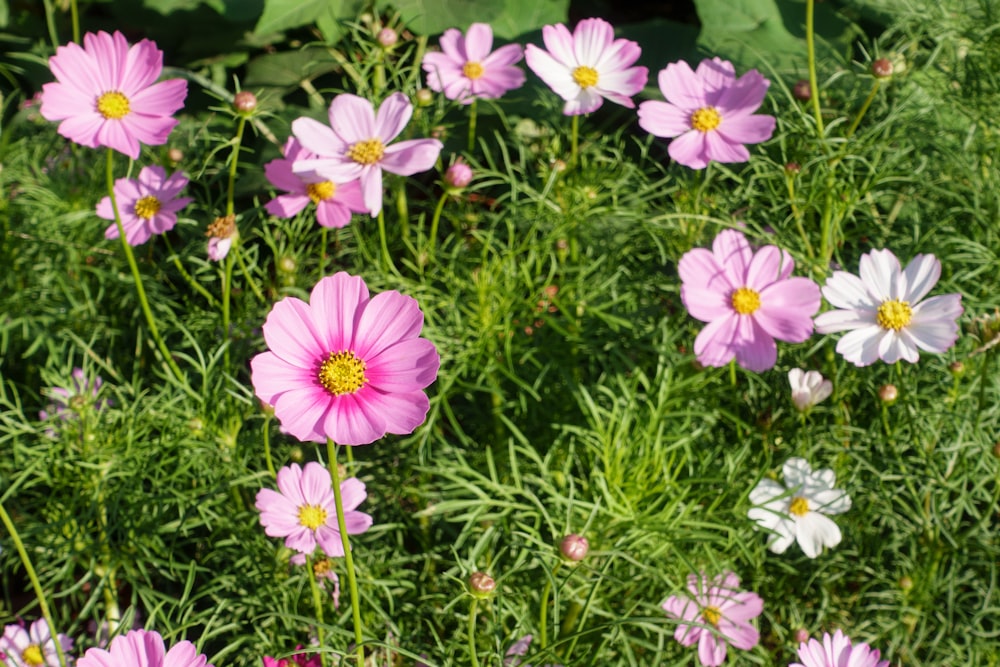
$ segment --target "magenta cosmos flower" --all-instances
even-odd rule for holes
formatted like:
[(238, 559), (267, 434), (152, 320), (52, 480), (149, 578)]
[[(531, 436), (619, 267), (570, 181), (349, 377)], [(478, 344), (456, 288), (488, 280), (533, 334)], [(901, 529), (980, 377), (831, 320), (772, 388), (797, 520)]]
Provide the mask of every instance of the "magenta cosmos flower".
[(774, 367), (777, 356), (775, 339), (787, 342), (804, 342), (813, 332), (812, 317), (820, 307), (820, 289), (811, 279), (790, 276), (795, 264), (789, 254), (769, 245), (754, 253), (743, 234), (734, 230), (724, 230), (714, 240), (712, 250), (696, 248), (684, 254), (679, 263), (682, 300), (691, 316), (708, 324), (697, 336), (694, 349), (699, 361), (706, 366), (723, 366), (735, 357), (737, 363), (748, 370), (758, 372)]
[[(176, 225), (178, 211), (193, 200), (188, 197), (178, 198), (178, 194), (190, 182), (183, 174), (176, 172), (168, 177), (161, 166), (148, 166), (141, 170), (137, 179), (120, 178), (115, 181), (114, 190), (118, 210), (128, 243), (133, 246), (145, 243), (154, 234), (160, 234), (170, 230)], [(110, 196), (106, 196), (97, 204), (96, 211), (99, 217), (114, 221), (115, 217)], [(119, 237), (117, 225), (113, 223), (105, 231), (105, 238), (114, 239)]]
[(341, 183), (326, 180), (320, 181), (308, 180), (294, 173), (292, 167), (296, 161), (317, 158), (315, 154), (303, 147), (294, 136), (288, 139), (283, 149), (284, 158), (275, 159), (265, 164), (265, 175), (273, 186), (286, 192), (265, 204), (265, 208), (270, 214), (280, 218), (291, 218), (307, 207), (311, 203), (315, 205), (317, 221), (321, 226), (331, 228), (342, 228), (350, 222), (352, 213), (360, 213), (368, 210), (364, 203), (360, 183), (357, 179)]
[(699, 660), (705, 667), (716, 667), (725, 660), (728, 645), (745, 650), (753, 648), (759, 642), (759, 632), (748, 622), (762, 613), (763, 599), (754, 592), (739, 592), (740, 579), (734, 573), (728, 572), (709, 581), (703, 573), (688, 575), (688, 594), (682, 597), (672, 596), (663, 603), (662, 607), (669, 617), (681, 620), (675, 631), (675, 639), (684, 646), (691, 646), (697, 643)]
[[(20, 624), (7, 625), (0, 640), (0, 661), (5, 661), (8, 667), (60, 667), (56, 645), (45, 619), (38, 619), (31, 624), (30, 629), (26, 629)], [(65, 635), (57, 634), (58, 641), (65, 657), (71, 662), (72, 658), (67, 654), (73, 647), (73, 641)]]
[(491, 27), (484, 23), (472, 23), (464, 37), (459, 30), (453, 28), (445, 31), (439, 41), (442, 52), (427, 52), (423, 58), (422, 66), (427, 76), (427, 84), (434, 91), (441, 92), (449, 99), (469, 104), (477, 98), (495, 99), (524, 84), (526, 74), (518, 67), (513, 65), (523, 58), (523, 48), (517, 44), (505, 45), (492, 52), (493, 34)]
[(424, 319), (416, 300), (391, 290), (371, 297), (363, 280), (343, 272), (321, 279), (312, 291), (309, 304), (290, 296), (276, 303), (263, 326), (263, 335), (270, 349), (251, 360), (252, 380), (257, 396), (272, 407), (284, 430), (302, 441), (324, 442), (329, 438), (342, 445), (366, 445), (388, 433), (409, 434), (424, 421), (430, 404), (423, 390), (435, 380), (440, 361), (435, 345), (419, 336)]
[(74, 43), (59, 47), (48, 63), (57, 81), (43, 85), (41, 115), (49, 121), (61, 121), (58, 130), (62, 136), (87, 147), (105, 146), (137, 159), (140, 153), (140, 144), (163, 145), (178, 121), (171, 116), (182, 107), (187, 93), (187, 82), (181, 78), (154, 83), (161, 74), (163, 55), (153, 42), (144, 40), (130, 47), (125, 37), (117, 31), (112, 35), (102, 32), (85, 34), (83, 48)]
[(673, 160), (694, 169), (702, 169), (712, 160), (723, 163), (737, 163), (749, 160), (749, 152), (744, 145), (765, 141), (772, 136), (777, 120), (771, 115), (753, 115), (763, 101), (770, 82), (754, 69), (736, 79), (733, 64), (717, 58), (703, 60), (694, 72), (685, 61), (670, 64), (658, 74), (658, 84), (667, 102), (647, 101), (640, 104), (638, 110), (639, 126), (655, 136), (674, 138), (667, 151)]
[(163, 639), (158, 632), (141, 630), (130, 630), (127, 634), (117, 636), (112, 640), (109, 649), (95, 648), (88, 649), (85, 655), (77, 661), (77, 667), (209, 667), (206, 656), (198, 653), (194, 644), (186, 640), (181, 641), (166, 651)]
[(889, 667), (889, 660), (880, 660), (880, 650), (874, 650), (866, 643), (852, 645), (851, 640), (838, 629), (832, 637), (828, 633), (824, 633), (822, 643), (815, 639), (810, 639), (808, 643), (802, 642), (798, 648), (798, 657), (801, 662), (791, 663), (788, 667)]
[(304, 148), (315, 154), (313, 158), (300, 158), (293, 163), (293, 173), (309, 181), (343, 183), (360, 178), (365, 207), (375, 217), (382, 208), (382, 170), (399, 175), (407, 176), (430, 169), (436, 162), (443, 144), (435, 139), (413, 139), (390, 144), (403, 130), (412, 116), (413, 106), (404, 94), (395, 92), (380, 104), (377, 116), (371, 101), (349, 94), (338, 95), (329, 107), (329, 127), (311, 118), (298, 118), (292, 124), (292, 132)]
[[(328, 470), (319, 463), (309, 462), (304, 469), (294, 463), (279, 470), (277, 477), (278, 492), (264, 488), (257, 493), (255, 507), (261, 512), (260, 521), (269, 537), (285, 537), (285, 546), (306, 555), (312, 555), (318, 545), (328, 557), (344, 557), (343, 543), (339, 530), (331, 476)], [(366, 498), (365, 484), (356, 478), (349, 478), (340, 483), (346, 529), (349, 535), (361, 534), (368, 530), (373, 521), (370, 515), (355, 510)]]
[(630, 109), (635, 106), (631, 98), (645, 86), (648, 78), (648, 68), (641, 66), (632, 67), (642, 52), (637, 43), (624, 39), (614, 39), (613, 26), (603, 19), (592, 18), (579, 21), (572, 34), (563, 24), (543, 26), (543, 38), (547, 51), (531, 44), (526, 47), (525, 58), (528, 65), (556, 94), (566, 101), (563, 113), (567, 115), (578, 115), (592, 112), (599, 108), (604, 98)]
[(837, 309), (820, 314), (815, 321), (817, 332), (824, 333), (851, 331), (839, 340), (836, 349), (846, 360), (858, 366), (867, 366), (879, 359), (890, 364), (902, 359), (915, 364), (919, 359), (918, 349), (936, 353), (944, 352), (954, 344), (958, 335), (957, 319), (963, 312), (960, 294), (940, 295), (921, 301), (938, 281), (941, 271), (940, 262), (932, 255), (918, 255), (903, 269), (893, 253), (886, 249), (873, 251), (862, 256), (860, 262), (860, 277), (838, 270), (828, 279), (822, 291), (828, 302)]

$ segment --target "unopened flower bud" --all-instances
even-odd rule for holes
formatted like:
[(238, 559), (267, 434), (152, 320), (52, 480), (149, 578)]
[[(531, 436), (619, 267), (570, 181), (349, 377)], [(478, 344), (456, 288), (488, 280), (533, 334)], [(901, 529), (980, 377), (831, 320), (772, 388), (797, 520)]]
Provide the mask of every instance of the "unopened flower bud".
[(304, 453), (301, 447), (297, 446), (294, 446), (289, 453), (289, 458), (294, 462), (301, 463), (304, 459)]
[(447, 136), (447, 129), (443, 126), (436, 126), (431, 129), (430, 134), (432, 138), (444, 141)]
[(784, 169), (787, 174), (792, 175), (799, 174), (801, 171), (801, 165), (797, 162), (791, 161), (785, 164)]
[(416, 91), (415, 100), (418, 107), (425, 107), (431, 105), (434, 100), (434, 95), (433, 91), (427, 88), (421, 88)]
[(383, 48), (388, 49), (394, 46), (398, 40), (398, 33), (392, 29), (387, 27), (380, 30), (377, 35), (377, 41)]
[(811, 86), (809, 80), (798, 80), (793, 87), (793, 96), (800, 101), (809, 101), (811, 98)]
[(483, 599), (490, 597), (496, 588), (496, 583), (494, 579), (486, 573), (481, 571), (476, 571), (469, 578), (469, 585), (472, 593), (475, 597)]
[(589, 549), (589, 543), (585, 537), (575, 534), (571, 534), (564, 537), (560, 545), (560, 551), (563, 557), (570, 561), (577, 562), (582, 560), (587, 556)]
[(167, 153), (167, 157), (170, 162), (175, 164), (181, 162), (184, 157), (184, 153), (180, 149), (176, 148), (170, 148)]
[(879, 390), (879, 397), (882, 402), (888, 405), (893, 404), (898, 398), (898, 390), (895, 385), (889, 384), (885, 384)]
[(912, 588), (914, 583), (911, 577), (907, 576), (902, 576), (899, 580), (898, 584), (901, 590), (908, 591)]
[(874, 76), (878, 78), (887, 78), (893, 75), (894, 70), (892, 62), (886, 58), (879, 58), (872, 63), (871, 67), (871, 71)]
[(966, 369), (963, 362), (959, 361), (954, 361), (949, 366), (949, 370), (951, 374), (957, 377), (961, 377), (965, 373)]
[(471, 168), (459, 157), (446, 171), (444, 175), (444, 181), (449, 188), (460, 189), (467, 187), (471, 181), (473, 174)]
[(806, 643), (809, 639), (809, 633), (807, 629), (803, 628), (800, 628), (795, 631), (794, 636), (794, 640), (797, 644)]
[(255, 95), (249, 91), (241, 91), (235, 95), (233, 102), (233, 106), (241, 115), (248, 115), (256, 109), (258, 101)]
[(287, 255), (280, 258), (278, 262), (278, 269), (283, 272), (288, 273), (294, 273), (298, 265), (293, 257)]

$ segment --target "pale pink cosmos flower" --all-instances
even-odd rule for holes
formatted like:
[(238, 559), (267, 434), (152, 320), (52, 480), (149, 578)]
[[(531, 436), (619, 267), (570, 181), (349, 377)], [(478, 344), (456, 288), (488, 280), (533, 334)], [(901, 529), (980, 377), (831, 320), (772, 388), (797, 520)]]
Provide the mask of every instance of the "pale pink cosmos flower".
[(308, 653), (302, 651), (303, 645), (299, 644), (296, 648), (297, 653), (292, 654), (289, 658), (274, 658), (270, 656), (262, 656), (263, 667), (322, 667), (322, 654), (318, 652)]
[(178, 122), (171, 115), (182, 107), (187, 93), (187, 82), (181, 78), (154, 83), (161, 74), (163, 55), (153, 42), (145, 39), (130, 47), (124, 35), (116, 31), (113, 35), (102, 32), (85, 34), (83, 48), (74, 43), (59, 47), (48, 63), (57, 81), (43, 85), (41, 115), (49, 121), (61, 121), (57, 132), (72, 141), (91, 148), (106, 146), (137, 160), (140, 153), (140, 144), (162, 145)]
[(792, 392), (791, 398), (797, 410), (804, 412), (808, 410), (831, 395), (833, 387), (832, 382), (824, 377), (817, 371), (807, 371), (797, 368), (789, 370), (788, 377)]
[[(59, 667), (58, 651), (46, 620), (42, 618), (34, 621), (28, 630), (19, 624), (11, 624), (6, 626), (0, 640), (0, 661), (5, 661), (8, 667)], [(74, 641), (60, 632), (57, 637), (64, 655), (68, 662), (72, 663), (72, 656), (67, 654), (73, 647)]]
[(376, 113), (370, 101), (352, 94), (341, 94), (334, 98), (329, 109), (329, 127), (311, 118), (301, 117), (292, 122), (292, 132), (304, 148), (314, 153), (315, 157), (297, 159), (293, 164), (293, 173), (311, 182), (345, 183), (360, 178), (365, 207), (375, 217), (382, 208), (382, 171), (407, 176), (430, 169), (435, 163), (444, 144), (436, 139), (413, 139), (390, 144), (403, 130), (412, 116), (413, 108), (407, 96), (397, 91), (384, 100)]
[(523, 48), (517, 44), (509, 44), (492, 51), (493, 35), (491, 27), (484, 23), (472, 23), (464, 37), (459, 30), (453, 28), (445, 31), (439, 41), (442, 52), (426, 52), (421, 65), (427, 76), (427, 84), (434, 91), (441, 92), (449, 99), (458, 101), (463, 104), (471, 104), (476, 98), (495, 99), (523, 85), (526, 77), (523, 71), (514, 65), (523, 58)]
[(706, 667), (717, 667), (725, 660), (728, 645), (745, 650), (753, 648), (759, 641), (759, 632), (748, 622), (761, 614), (763, 609), (763, 599), (754, 592), (739, 592), (740, 580), (734, 573), (728, 572), (709, 580), (704, 573), (688, 575), (687, 595), (681, 596), (671, 596), (661, 605), (669, 617), (680, 620), (674, 635), (675, 639), (684, 646), (698, 645), (698, 659)]
[(694, 169), (703, 169), (713, 160), (722, 163), (748, 162), (750, 155), (744, 144), (758, 143), (771, 138), (777, 121), (771, 115), (753, 115), (763, 101), (770, 82), (754, 69), (736, 79), (733, 64), (717, 58), (703, 60), (694, 72), (685, 61), (670, 64), (658, 74), (658, 82), (666, 102), (652, 100), (641, 103), (638, 110), (639, 126), (655, 136), (673, 138), (667, 151), (673, 160)]
[[(79, 368), (74, 368), (71, 374), (71, 387), (53, 387), (48, 389), (48, 395), (52, 398), (52, 402), (47, 405), (46, 409), (39, 412), (39, 419), (43, 421), (53, 418), (66, 422), (77, 419), (82, 408), (92, 406), (97, 410), (101, 410), (113, 403), (108, 399), (96, 400), (104, 381), (99, 375), (95, 375), (92, 382), (83, 369)], [(45, 432), (52, 437), (56, 434), (55, 429), (49, 429)]]
[(566, 101), (563, 111), (564, 115), (579, 115), (596, 111), (605, 99), (629, 108), (635, 108), (631, 97), (641, 91), (648, 79), (648, 68), (641, 66), (632, 66), (642, 53), (639, 45), (633, 41), (614, 38), (614, 30), (610, 23), (600, 18), (581, 19), (571, 34), (565, 24), (543, 26), (543, 38), (547, 51), (532, 44), (527, 45), (525, 52), (526, 63), (556, 94)]
[(822, 291), (825, 298), (836, 309), (821, 314), (814, 319), (818, 333), (850, 332), (839, 340), (836, 349), (846, 360), (858, 366), (867, 366), (879, 359), (890, 364), (902, 359), (915, 364), (919, 359), (918, 349), (936, 353), (944, 352), (954, 344), (958, 335), (957, 319), (963, 312), (960, 294), (940, 295), (921, 301), (939, 280), (942, 264), (932, 255), (917, 255), (903, 270), (895, 255), (887, 249), (872, 251), (862, 256), (860, 262), (860, 278), (844, 271), (836, 271), (827, 281)]
[(127, 634), (117, 636), (112, 640), (108, 650), (96, 647), (88, 649), (85, 655), (77, 661), (77, 667), (212, 667), (207, 662), (206, 656), (198, 653), (194, 643), (183, 639), (166, 651), (163, 639), (159, 633), (140, 629), (130, 630)]
[(458, 157), (455, 161), (445, 172), (443, 176), (443, 181), (447, 187), (459, 190), (468, 186), (472, 182), (473, 174), (471, 167), (463, 161), (462, 157)]
[(297, 160), (314, 159), (316, 155), (302, 146), (294, 136), (288, 139), (283, 149), (283, 157), (268, 162), (264, 168), (266, 177), (273, 186), (285, 192), (265, 204), (265, 208), (271, 215), (281, 218), (291, 218), (311, 204), (315, 204), (317, 223), (326, 228), (341, 228), (349, 224), (353, 213), (360, 213), (368, 210), (364, 203), (360, 183), (357, 179), (341, 183), (325, 180), (307, 180), (294, 173), (292, 166)]
[[(285, 546), (304, 554), (312, 554), (318, 545), (329, 557), (344, 557), (342, 537), (339, 530), (331, 476), (328, 470), (317, 462), (308, 462), (304, 469), (295, 463), (278, 470), (277, 479), (278, 491), (263, 488), (257, 493), (255, 507), (261, 512), (260, 521), (269, 537), (285, 537)], [(367, 497), (364, 483), (354, 477), (340, 482), (346, 529), (349, 535), (363, 534), (373, 523), (372, 516), (355, 510)]]
[[(519, 639), (507, 649), (502, 665), (505, 667), (533, 667), (528, 663), (522, 663), (521, 658), (527, 654), (533, 640), (533, 635), (527, 634)], [(552, 664), (546, 664), (541, 667), (562, 667), (562, 665)]]
[(723, 230), (714, 240), (712, 250), (696, 248), (684, 254), (679, 263), (682, 301), (692, 317), (707, 323), (696, 339), (694, 349), (700, 363), (706, 366), (723, 366), (735, 357), (737, 363), (748, 370), (758, 372), (774, 367), (777, 356), (775, 339), (787, 342), (804, 342), (813, 332), (812, 315), (820, 308), (820, 289), (811, 279), (790, 276), (795, 264), (789, 254), (769, 244), (754, 253), (743, 233), (733, 230)]
[[(137, 179), (122, 178), (115, 180), (114, 191), (118, 210), (128, 243), (133, 246), (141, 245), (150, 239), (153, 234), (161, 234), (173, 228), (177, 222), (177, 212), (193, 200), (188, 197), (177, 197), (189, 181), (182, 173), (176, 172), (168, 177), (161, 166), (146, 166), (140, 172)], [(113, 221), (115, 218), (110, 196), (104, 196), (97, 205), (96, 212), (99, 217)], [(113, 222), (105, 230), (105, 239), (119, 238), (118, 226)]]
[(263, 326), (263, 334), (270, 350), (256, 356), (251, 362), (253, 384), (258, 398), (272, 407), (284, 430), (302, 441), (324, 442), (329, 438), (342, 445), (369, 444), (387, 433), (409, 434), (424, 421), (430, 404), (423, 390), (435, 380), (440, 360), (434, 344), (419, 336), (424, 318), (415, 299), (390, 290), (371, 297), (363, 280), (343, 272), (320, 280), (312, 290), (309, 304), (291, 296), (276, 303)]
[(798, 657), (801, 662), (791, 663), (788, 667), (889, 667), (889, 660), (880, 660), (880, 650), (874, 650), (866, 643), (852, 645), (851, 640), (838, 629), (831, 638), (830, 633), (824, 633), (821, 644), (817, 639), (811, 639), (807, 642), (802, 642), (798, 648)]

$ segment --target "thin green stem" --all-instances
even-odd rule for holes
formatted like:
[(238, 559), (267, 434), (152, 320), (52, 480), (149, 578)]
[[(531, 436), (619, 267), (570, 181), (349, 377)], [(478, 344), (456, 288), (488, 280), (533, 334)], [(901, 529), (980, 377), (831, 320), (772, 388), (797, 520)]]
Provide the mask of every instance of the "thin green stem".
[(243, 276), (256, 298), (263, 304), (267, 304), (267, 301), (257, 283), (253, 278), (243, 257), (241, 245), (238, 238), (231, 251), (235, 254), (238, 263)]
[(0, 503), (0, 519), (8, 532), (24, 567), (36, 596), (42, 615), (46, 622), (56, 650), (59, 663), (61, 667), (66, 667), (67, 663), (49, 607), (36, 572), (33, 566), (26, 549), (13, 522), (2, 503)]
[(353, 622), (354, 626), (356, 654), (358, 667), (363, 667), (364, 663), (363, 633), (360, 610), (360, 600), (348, 533), (346, 523), (336, 457), (336, 447), (332, 439), (327, 439), (328, 463), (331, 476), (334, 495), (338, 526), (342, 541), (344, 551), (345, 565), (351, 597)]
[[(306, 566), (308, 574), (317, 623), (316, 627), (318, 646), (322, 649), (324, 646), (324, 631), (323, 627), (324, 623), (322, 600), (315, 572), (312, 555), (306, 556)], [(321, 650), (320, 655), (321, 663), (323, 667), (328, 664), (327, 652)]]
[(70, 5), (71, 17), (73, 40), (75, 43), (79, 43), (81, 38), (80, 33), (80, 26), (78, 6), (77, 0), (70, 0)]
[(380, 244), (383, 257), (383, 268), (399, 276), (389, 251), (384, 213), (384, 207), (379, 209), (377, 219), (377, 223), (379, 234)]
[(802, 219), (802, 213), (795, 202), (795, 186), (794, 184), (795, 178), (793, 174), (786, 173), (786, 185), (789, 196), (789, 202), (797, 229), (804, 243), (808, 256), (811, 261), (814, 257), (814, 250), (808, 236), (805, 232)]
[(227, 190), (226, 215), (234, 215), (234, 192), (239, 153), (247, 117), (241, 114), (238, 118), (236, 134), (233, 141), (233, 151), (230, 164)]
[(818, 135), (821, 139), (825, 133), (819, 99), (819, 94), (816, 70), (814, 22), (814, 6), (815, 0), (806, 0), (806, 40), (809, 78), (810, 86), (810, 96), (816, 121)]
[(847, 131), (845, 136), (849, 138), (854, 134), (873, 101), (880, 88), (881, 82), (879, 78), (875, 78), (873, 86), (869, 94), (865, 100), (857, 116)]
[(270, 445), (269, 430), (269, 426), (271, 419), (270, 415), (266, 415), (263, 426), (263, 437), (265, 461), (269, 472), (272, 478), (276, 478), (276, 470), (273, 462)]
[[(231, 290), (233, 267), (235, 253), (231, 252), (227, 254), (224, 263), (222, 287), (222, 325), (223, 335), (228, 342), (231, 338), (230, 327), (231, 313), (230, 315), (231, 295)], [(230, 345), (226, 344), (224, 351), (224, 367), (227, 374), (230, 372), (231, 365), (230, 352)]]
[(539, 630), (540, 648), (545, 649), (548, 645), (547, 629), (548, 601), (552, 588), (552, 581), (558, 572), (562, 563), (558, 562), (552, 571), (551, 576), (547, 577), (542, 591), (541, 602), (541, 606), (539, 612)]
[(470, 606), (468, 621), (468, 642), (470, 665), (473, 667), (478, 667), (478, 661), (476, 643), (476, 620), (478, 604), (478, 599), (473, 596)]
[(49, 33), (49, 37), (54, 51), (60, 46), (60, 42), (55, 21), (55, 9), (51, 0), (43, 0), (43, 3), (45, 12), (47, 29)]
[(188, 284), (192, 288), (204, 297), (209, 302), (210, 306), (214, 308), (219, 306), (218, 302), (212, 294), (203, 286), (192, 277), (184, 268), (177, 253), (173, 248), (168, 236), (164, 234), (162, 238), (167, 248), (171, 255), (171, 259), (177, 269)]
[(578, 158), (578, 146), (579, 124), (579, 115), (573, 115), (571, 118), (571, 146), (570, 167), (572, 168), (576, 167)]
[(472, 102), (469, 106), (469, 121), (467, 145), (467, 152), (471, 154), (475, 146), (475, 141), (477, 121), (477, 115), (478, 100), (474, 97)]
[[(233, 150), (230, 161), (226, 198), (226, 217), (234, 216), (234, 199), (235, 183), (241, 145), (247, 117), (241, 113), (238, 117), (236, 133), (233, 142)], [(231, 252), (226, 255), (223, 274), (222, 295), (222, 324), (223, 334), (228, 342), (231, 336), (230, 329), (230, 306), (233, 265), (235, 258), (235, 253)], [(226, 373), (230, 373), (231, 365), (230, 345), (227, 345), (224, 350), (224, 365)]]
[(328, 235), (328, 227), (321, 227), (321, 254), (319, 264), (319, 271), (318, 280), (323, 278), (325, 274), (327, 257)]
[(429, 235), (427, 257), (427, 262), (430, 263), (433, 259), (440, 219), (446, 202), (449, 196), (446, 190), (441, 196), (438, 202), (433, 215)]

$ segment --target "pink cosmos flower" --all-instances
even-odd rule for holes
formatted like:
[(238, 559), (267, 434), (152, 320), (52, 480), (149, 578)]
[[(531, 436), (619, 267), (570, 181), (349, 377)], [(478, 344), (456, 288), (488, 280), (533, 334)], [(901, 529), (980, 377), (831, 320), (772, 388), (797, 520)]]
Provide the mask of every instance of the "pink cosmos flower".
[[(98, 411), (112, 404), (110, 400), (96, 400), (103, 383), (101, 376), (95, 376), (93, 382), (87, 377), (84, 370), (80, 368), (74, 368), (72, 372), (72, 387), (53, 387), (48, 390), (48, 394), (53, 400), (47, 405), (46, 409), (39, 412), (39, 419), (43, 421), (54, 418), (67, 422), (78, 418), (80, 409), (87, 406), (92, 406)], [(53, 437), (57, 434), (54, 429), (47, 429), (46, 433)]]
[(464, 37), (460, 31), (454, 28), (446, 30), (439, 41), (442, 52), (426, 52), (421, 65), (427, 75), (428, 87), (437, 92), (442, 92), (449, 99), (469, 104), (477, 98), (497, 99), (508, 91), (521, 87), (525, 80), (525, 73), (518, 67), (513, 65), (523, 58), (523, 48), (517, 44), (510, 44), (499, 48), (491, 53), (493, 34), (491, 27), (484, 23), (472, 23)]
[(252, 380), (258, 398), (272, 407), (284, 430), (302, 441), (324, 442), (328, 437), (343, 445), (368, 444), (388, 433), (409, 434), (424, 421), (430, 403), (423, 390), (435, 380), (440, 361), (435, 345), (419, 336), (424, 318), (415, 299), (390, 290), (370, 298), (364, 280), (342, 272), (320, 280), (312, 291), (309, 304), (291, 296), (276, 303), (263, 326), (263, 335), (270, 349), (251, 360)]
[[(531, 664), (521, 662), (521, 658), (527, 654), (533, 640), (533, 636), (528, 634), (519, 639), (507, 649), (502, 665), (505, 667), (532, 667)], [(547, 664), (541, 667), (562, 667), (562, 665), (552, 664)]]
[(862, 256), (860, 262), (860, 277), (838, 270), (827, 281), (822, 291), (828, 302), (837, 309), (820, 314), (815, 320), (816, 330), (821, 333), (851, 331), (838, 341), (836, 349), (846, 360), (858, 366), (867, 366), (879, 359), (890, 364), (902, 359), (915, 364), (919, 359), (918, 349), (936, 353), (944, 352), (954, 344), (958, 335), (957, 319), (963, 312), (960, 294), (940, 295), (921, 301), (939, 280), (942, 264), (932, 255), (918, 255), (903, 269), (893, 253), (886, 249), (872, 251)]
[(832, 394), (833, 385), (831, 381), (825, 378), (817, 371), (812, 370), (808, 372), (798, 368), (793, 368), (787, 373), (792, 392), (791, 398), (797, 410), (801, 412), (806, 412)]
[(804, 642), (798, 646), (798, 657), (802, 662), (791, 663), (788, 667), (889, 667), (889, 660), (880, 660), (880, 650), (874, 650), (866, 643), (852, 645), (851, 640), (838, 629), (832, 637), (828, 633), (824, 633), (822, 643), (815, 639), (810, 639), (808, 643)]
[(691, 646), (697, 642), (699, 662), (706, 667), (717, 667), (725, 660), (728, 645), (745, 650), (753, 648), (759, 641), (759, 632), (748, 622), (762, 613), (763, 599), (754, 592), (739, 592), (740, 579), (733, 572), (727, 572), (709, 581), (704, 573), (688, 575), (688, 594), (682, 597), (672, 596), (661, 605), (669, 617), (682, 621), (676, 628), (675, 639), (684, 646)]
[(472, 182), (473, 174), (471, 167), (463, 161), (462, 157), (458, 157), (455, 161), (445, 172), (443, 176), (443, 180), (446, 186), (455, 190), (460, 190), (468, 186)]
[(300, 644), (295, 648), (298, 652), (287, 658), (278, 659), (268, 656), (263, 656), (262, 659), (264, 667), (322, 667), (322, 657), (320, 653), (307, 653), (301, 652), (304, 646)]
[[(58, 652), (46, 620), (42, 618), (34, 621), (27, 630), (20, 624), (7, 625), (0, 640), (0, 661), (5, 661), (8, 667), (59, 667)], [(72, 657), (67, 654), (73, 647), (73, 640), (61, 633), (56, 636), (67, 662), (72, 662)]]
[(655, 136), (674, 138), (667, 150), (672, 159), (693, 169), (703, 169), (712, 160), (723, 163), (748, 162), (750, 155), (744, 144), (758, 143), (771, 138), (777, 121), (772, 115), (753, 115), (762, 103), (770, 82), (754, 69), (736, 79), (733, 64), (717, 58), (703, 60), (694, 72), (685, 61), (669, 64), (658, 76), (659, 87), (667, 101), (645, 101), (638, 108), (639, 126)]
[(357, 179), (341, 183), (328, 180), (313, 182), (293, 173), (293, 165), (296, 161), (317, 158), (315, 154), (303, 147), (294, 136), (288, 139), (283, 149), (284, 158), (275, 159), (265, 165), (265, 175), (273, 186), (286, 192), (265, 204), (265, 209), (272, 215), (282, 218), (292, 218), (311, 203), (315, 204), (317, 221), (322, 227), (341, 228), (349, 223), (353, 212), (361, 213), (368, 210), (364, 203), (360, 183)]
[[(148, 166), (141, 170), (137, 179), (120, 178), (115, 181), (114, 190), (118, 210), (128, 243), (133, 246), (142, 245), (154, 234), (160, 234), (170, 230), (176, 225), (178, 211), (193, 200), (188, 197), (176, 197), (189, 181), (182, 173), (176, 172), (168, 177), (161, 166)], [(115, 218), (110, 196), (105, 196), (96, 207), (97, 216), (114, 222)], [(119, 237), (117, 225), (113, 223), (105, 231), (105, 238), (114, 239)]]
[(112, 35), (102, 32), (85, 34), (83, 48), (74, 43), (59, 47), (48, 63), (57, 81), (43, 85), (41, 115), (49, 121), (61, 121), (58, 130), (62, 136), (87, 147), (105, 146), (137, 159), (140, 153), (140, 144), (163, 145), (178, 121), (171, 116), (182, 107), (187, 93), (187, 82), (181, 78), (154, 83), (161, 74), (163, 55), (153, 42), (144, 40), (130, 47), (125, 37), (117, 31)]
[(572, 34), (563, 24), (543, 26), (543, 38), (547, 51), (531, 44), (527, 45), (525, 53), (526, 64), (557, 94), (566, 101), (563, 111), (564, 115), (578, 115), (592, 112), (599, 108), (605, 98), (628, 108), (635, 106), (631, 98), (645, 86), (648, 78), (648, 69), (642, 66), (632, 67), (642, 52), (637, 43), (624, 39), (615, 39), (612, 25), (599, 17), (579, 21)]
[(234, 214), (217, 217), (208, 227), (205, 235), (209, 237), (206, 254), (211, 261), (221, 261), (227, 256), (234, 242), (239, 236)]
[(292, 124), (292, 132), (304, 148), (314, 153), (316, 157), (296, 159), (292, 167), (293, 173), (310, 182), (344, 183), (360, 178), (365, 208), (375, 217), (382, 208), (382, 171), (407, 176), (430, 169), (437, 160), (443, 145), (438, 139), (415, 139), (388, 144), (402, 132), (412, 115), (413, 107), (406, 95), (397, 92), (384, 99), (376, 115), (372, 102), (354, 95), (342, 94), (333, 99), (329, 109), (329, 126), (307, 117), (297, 118)]
[(163, 639), (159, 633), (140, 629), (130, 630), (127, 634), (117, 636), (113, 639), (108, 650), (96, 647), (88, 649), (85, 655), (77, 661), (77, 667), (209, 667), (206, 656), (198, 653), (194, 644), (186, 640), (180, 641), (166, 652)]
[[(260, 521), (269, 537), (285, 537), (285, 546), (304, 554), (312, 554), (318, 545), (329, 557), (344, 556), (342, 539), (339, 531), (331, 475), (325, 467), (315, 462), (308, 462), (303, 470), (296, 462), (279, 470), (277, 477), (278, 491), (263, 488), (257, 493), (255, 507), (261, 512)], [(354, 477), (340, 482), (346, 528), (349, 535), (365, 533), (373, 522), (371, 515), (354, 510), (366, 499), (365, 484)]]
[(724, 230), (714, 239), (712, 252), (698, 247), (684, 254), (679, 263), (682, 300), (692, 317), (708, 323), (695, 340), (695, 352), (702, 365), (716, 367), (724, 365), (735, 357), (738, 364), (750, 371), (759, 372), (773, 367), (777, 357), (776, 339), (788, 342), (803, 342), (813, 333), (812, 316), (820, 307), (820, 290), (811, 279), (790, 276), (795, 264), (789, 254), (769, 244), (754, 253), (743, 234), (734, 230)]

